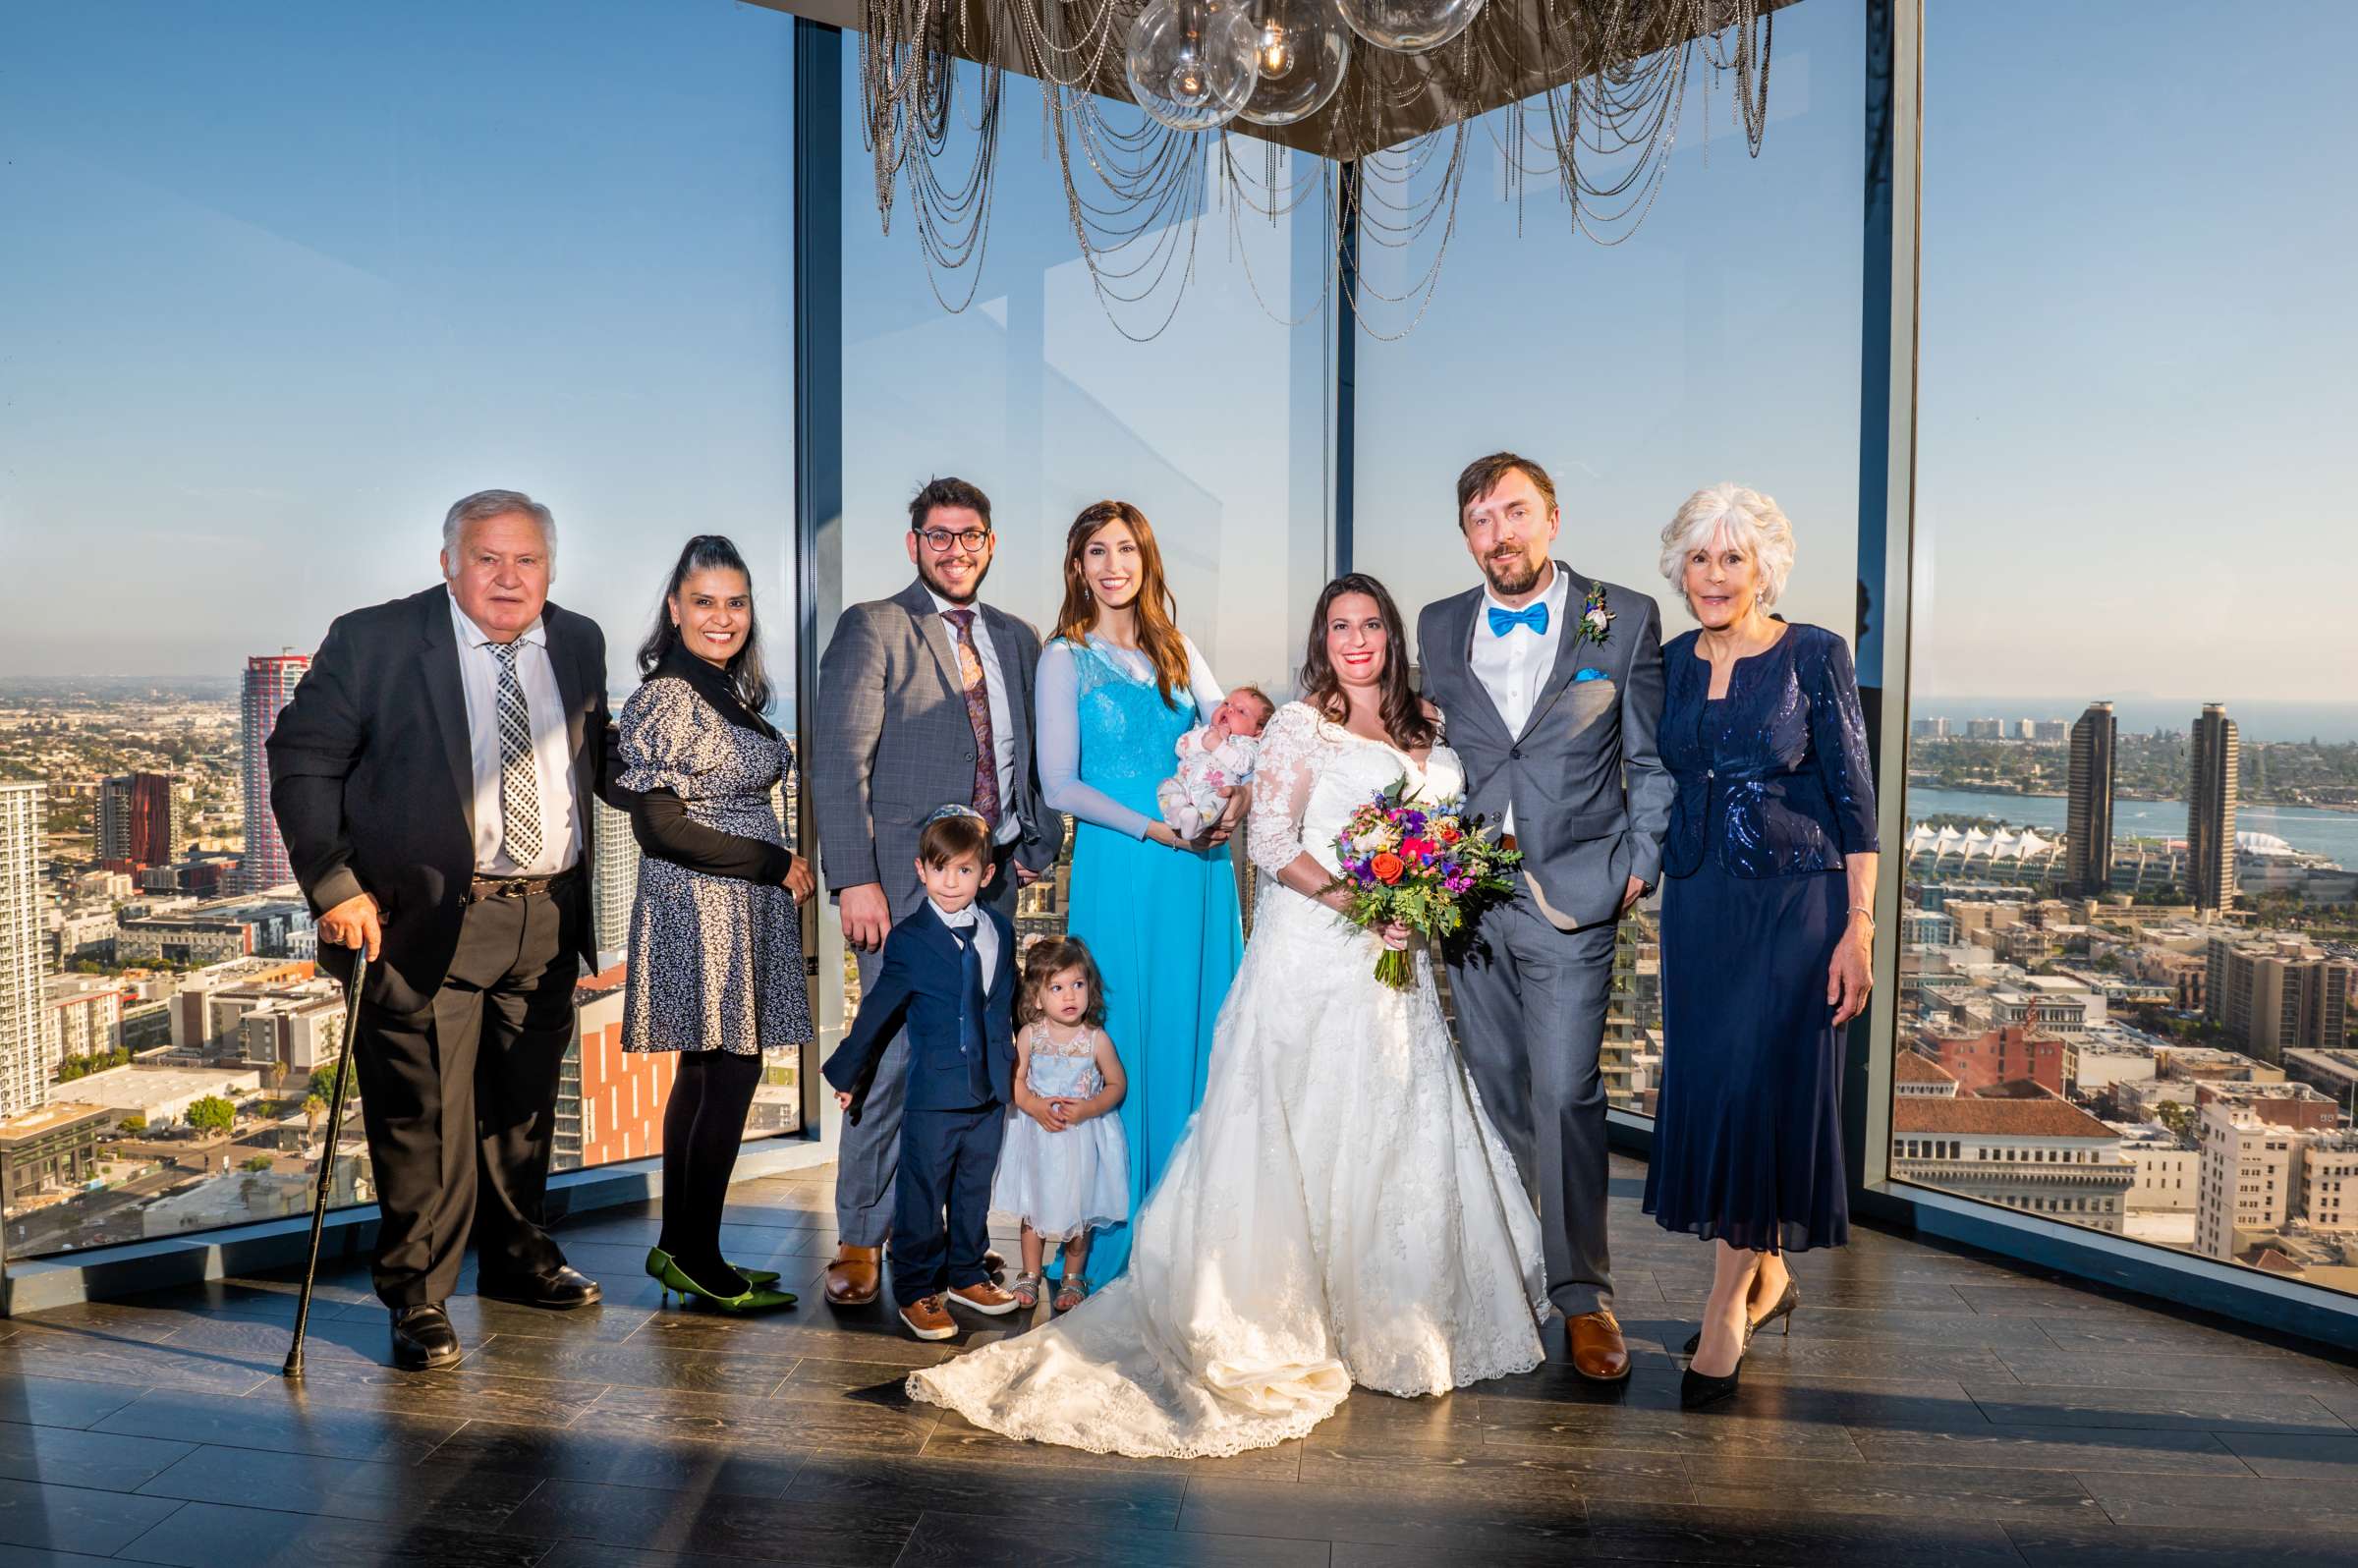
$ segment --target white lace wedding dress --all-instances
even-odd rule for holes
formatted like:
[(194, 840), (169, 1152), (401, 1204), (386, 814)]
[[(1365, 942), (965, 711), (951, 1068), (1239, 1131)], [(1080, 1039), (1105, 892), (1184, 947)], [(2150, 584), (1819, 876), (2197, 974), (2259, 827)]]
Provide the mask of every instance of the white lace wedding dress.
[(1403, 774), (1434, 800), (1462, 791), (1462, 766), (1447, 748), (1435, 748), (1422, 770), (1395, 749), (1354, 736), (1293, 702), (1271, 719), (1262, 747), (1247, 844), (1263, 875), (1255, 931), (1219, 1019), (1207, 1094), (1165, 1174), (1137, 1216), (1129, 1271), (1062, 1319), (911, 1375), (908, 1392), (1006, 1435), (1138, 1457), (1227, 1455), (1303, 1435), (1343, 1402), (1353, 1382), (1401, 1396), (1425, 1395), (1534, 1368), (1544, 1359), (1536, 1319), (1545, 1307), (1539, 1224), (1505, 1148), (1480, 1107), (1438, 1009), (1429, 959), (1419, 952), (1415, 989), (1395, 992), (1373, 980), (1377, 941), (1273, 878), (1305, 850), (1332, 870), (1334, 836), (1352, 810)]

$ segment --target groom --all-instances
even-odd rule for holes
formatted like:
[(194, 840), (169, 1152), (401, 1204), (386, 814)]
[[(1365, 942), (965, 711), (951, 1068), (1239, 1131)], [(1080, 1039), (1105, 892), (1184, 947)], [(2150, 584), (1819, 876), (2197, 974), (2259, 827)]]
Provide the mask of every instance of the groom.
[(1656, 733), (1664, 685), (1656, 606), (1646, 594), (1582, 577), (1547, 553), (1560, 529), (1554, 486), (1540, 465), (1503, 451), (1469, 464), (1457, 482), (1458, 523), (1486, 586), (1428, 605), (1419, 619), (1424, 694), (1448, 715), (1450, 742), (1465, 762), (1470, 808), (1503, 829), (1506, 846), (1522, 851), (1523, 881), (1512, 901), (1484, 916), (1476, 943), (1449, 967), (1463, 1057), (1541, 1214), (1549, 1296), (1567, 1320), (1576, 1371), (1611, 1382), (1628, 1376), (1631, 1360), (1612, 1310), (1606, 1233), (1606, 1099), (1599, 1065), (1618, 921), (1657, 877), (1674, 784), (1657, 756)]

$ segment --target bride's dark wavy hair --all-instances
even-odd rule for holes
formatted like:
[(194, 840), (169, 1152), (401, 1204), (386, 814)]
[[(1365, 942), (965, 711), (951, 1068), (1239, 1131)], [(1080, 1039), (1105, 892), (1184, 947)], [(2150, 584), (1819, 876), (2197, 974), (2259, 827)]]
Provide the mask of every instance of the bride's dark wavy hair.
[(1344, 594), (1362, 594), (1374, 599), (1387, 634), (1386, 653), (1378, 680), (1380, 716), (1391, 742), (1409, 752), (1432, 746), (1437, 739), (1437, 725), (1427, 714), (1410, 681), (1407, 637), (1396, 603), (1381, 582), (1367, 574), (1351, 573), (1331, 581), (1319, 596), (1310, 631), (1302, 677), (1304, 700), (1322, 716), (1340, 724), (1349, 717), (1349, 700), (1327, 649), (1327, 629), (1332, 603)]
[(748, 634), (744, 644), (725, 667), (739, 699), (750, 712), (759, 716), (767, 710), (774, 691), (765, 674), (758, 618), (754, 605), (753, 574), (739, 550), (726, 535), (700, 534), (689, 538), (671, 572), (655, 612), (653, 625), (638, 651), (637, 662), (642, 678), (649, 676), (681, 640), (680, 628), (671, 621), (669, 607), (689, 578), (703, 570), (733, 571), (745, 580), (747, 588)]

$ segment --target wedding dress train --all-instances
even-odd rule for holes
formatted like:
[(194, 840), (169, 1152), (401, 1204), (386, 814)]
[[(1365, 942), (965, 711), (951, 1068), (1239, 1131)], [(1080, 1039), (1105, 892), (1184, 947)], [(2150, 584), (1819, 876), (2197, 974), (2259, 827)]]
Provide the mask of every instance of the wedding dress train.
[(1222, 1456), (1301, 1436), (1334, 1410), (1355, 1383), (1400, 1396), (1432, 1394), (1539, 1366), (1538, 1315), (1546, 1311), (1539, 1224), (1506, 1149), (1483, 1112), (1440, 1014), (1428, 956), (1417, 954), (1415, 988), (1395, 992), (1373, 980), (1376, 940), (1273, 878), (1305, 850), (1332, 870), (1334, 836), (1352, 810), (1402, 775), (1434, 800), (1461, 793), (1464, 773), (1453, 753), (1436, 747), (1422, 768), (1395, 749), (1351, 734), (1291, 702), (1269, 722), (1261, 755), (1247, 843), (1262, 875), (1256, 927), (1217, 1026), (1207, 1097), (1135, 1224), (1129, 1271), (1057, 1321), (911, 1375), (908, 1392), (1006, 1435), (1133, 1456)]

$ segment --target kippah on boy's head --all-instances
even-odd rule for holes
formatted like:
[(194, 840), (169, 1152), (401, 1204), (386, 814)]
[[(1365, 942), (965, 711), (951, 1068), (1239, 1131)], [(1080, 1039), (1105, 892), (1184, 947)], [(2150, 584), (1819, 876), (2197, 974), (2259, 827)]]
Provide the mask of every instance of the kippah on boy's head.
[(988, 826), (981, 814), (966, 807), (946, 806), (929, 817), (922, 829), (918, 847), (919, 861), (929, 867), (940, 868), (969, 856), (987, 863), (989, 843)]

